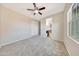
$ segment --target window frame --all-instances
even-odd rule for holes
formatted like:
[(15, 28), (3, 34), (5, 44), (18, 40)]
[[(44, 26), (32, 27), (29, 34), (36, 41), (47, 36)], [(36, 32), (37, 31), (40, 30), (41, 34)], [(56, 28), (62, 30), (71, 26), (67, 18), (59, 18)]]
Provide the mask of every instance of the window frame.
[[(73, 38), (71, 38), (73, 37), (69, 35), (71, 31), (70, 32), (69, 25), (70, 27), (69, 22), (72, 21), (72, 8), (74, 4), (75, 3), (73, 3), (68, 10), (67, 15), (67, 37), (71, 39), (77, 43), (79, 44), (79, 41), (78, 41)], [(70, 19), (71, 19), (71, 20), (70, 21)]]

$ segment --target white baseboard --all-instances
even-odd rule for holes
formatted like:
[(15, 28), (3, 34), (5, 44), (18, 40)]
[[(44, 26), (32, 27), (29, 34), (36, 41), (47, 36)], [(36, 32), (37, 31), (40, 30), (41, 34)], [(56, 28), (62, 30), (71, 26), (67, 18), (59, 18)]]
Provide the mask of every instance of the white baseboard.
[(17, 42), (22, 40), (29, 39), (38, 35), (34, 35), (34, 36), (27, 38), (25, 38), (17, 40), (10, 42), (5, 43), (1, 44), (0, 43), (0, 48), (2, 48), (4, 46)]

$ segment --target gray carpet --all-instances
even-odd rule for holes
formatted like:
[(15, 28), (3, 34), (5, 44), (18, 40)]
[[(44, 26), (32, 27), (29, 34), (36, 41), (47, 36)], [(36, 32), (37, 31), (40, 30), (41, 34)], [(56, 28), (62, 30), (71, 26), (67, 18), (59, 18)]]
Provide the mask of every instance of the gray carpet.
[(0, 56), (67, 56), (68, 54), (68, 53), (63, 43), (62, 42), (47, 38), (39, 37), (41, 36), (35, 36), (37, 37), (32, 37), (32, 38), (19, 41), (15, 43), (4, 46), (1, 48), (0, 49)]

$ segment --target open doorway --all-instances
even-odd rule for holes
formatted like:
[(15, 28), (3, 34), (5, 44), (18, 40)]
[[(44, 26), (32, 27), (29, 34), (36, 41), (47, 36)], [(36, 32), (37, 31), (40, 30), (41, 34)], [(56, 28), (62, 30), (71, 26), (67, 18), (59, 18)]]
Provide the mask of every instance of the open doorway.
[(46, 21), (46, 33), (47, 37), (50, 37), (52, 34), (52, 18), (47, 18)]

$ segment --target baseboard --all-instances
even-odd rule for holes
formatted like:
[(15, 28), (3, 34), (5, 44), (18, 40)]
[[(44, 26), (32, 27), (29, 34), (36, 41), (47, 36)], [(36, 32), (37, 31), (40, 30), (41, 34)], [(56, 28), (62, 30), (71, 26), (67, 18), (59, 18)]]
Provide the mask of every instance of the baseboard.
[(0, 47), (1, 48), (4, 46), (15, 43), (22, 40), (29, 39), (38, 35), (34, 35), (34, 36), (27, 38), (25, 38), (17, 40), (10, 42), (4, 43), (6, 44), (1, 44)]

